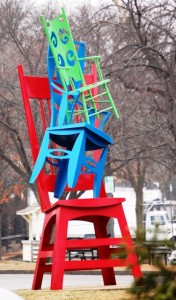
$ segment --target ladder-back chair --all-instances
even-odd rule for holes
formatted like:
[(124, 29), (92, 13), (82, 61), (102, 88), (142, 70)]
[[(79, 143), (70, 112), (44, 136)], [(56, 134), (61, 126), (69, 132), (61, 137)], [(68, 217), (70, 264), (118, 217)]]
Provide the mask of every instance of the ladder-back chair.
[[(107, 111), (111, 111), (115, 114), (116, 118), (120, 118), (115, 105), (110, 93), (107, 84), (111, 81), (103, 79), (103, 75), (101, 70), (99, 61), (100, 57), (98, 56), (86, 57), (80, 58), (77, 53), (70, 28), (64, 9), (62, 8), (60, 15), (53, 20), (45, 20), (44, 16), (41, 16), (41, 21), (43, 25), (48, 41), (49, 45), (55, 61), (56, 69), (59, 74), (62, 84), (63, 88), (63, 92), (65, 95), (70, 91), (75, 93), (71, 96), (71, 100), (75, 103), (80, 103), (80, 108), (74, 111), (73, 115), (81, 114), (81, 118), (90, 124), (91, 120), (90, 121), (91, 116), (98, 115), (102, 112)], [(98, 79), (96, 82), (89, 84), (86, 83), (82, 69), (80, 64), (83, 60), (85, 61), (93, 60), (96, 65), (98, 75)], [(100, 89), (98, 95), (93, 95), (92, 90), (97, 87)], [(97, 111), (96, 103), (98, 100), (99, 106), (99, 110)]]

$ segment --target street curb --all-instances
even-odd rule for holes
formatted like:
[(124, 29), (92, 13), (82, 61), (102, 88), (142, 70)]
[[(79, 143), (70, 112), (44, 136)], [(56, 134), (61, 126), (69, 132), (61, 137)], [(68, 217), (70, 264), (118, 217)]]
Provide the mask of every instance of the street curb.
[[(102, 274), (100, 270), (91, 271), (91, 270), (86, 271), (82, 270), (84, 271), (69, 271), (65, 272), (65, 274), (78, 275), (100, 275)], [(0, 274), (34, 274), (34, 271), (32, 270), (0, 270)], [(132, 275), (131, 271), (125, 270), (115, 270), (115, 274), (118, 275)], [(160, 275), (162, 273), (159, 271), (142, 271), (142, 274), (145, 275), (150, 274), (154, 272), (156, 275)], [(176, 272), (176, 271), (174, 272), (175, 274)], [(49, 272), (48, 274), (50, 274)]]

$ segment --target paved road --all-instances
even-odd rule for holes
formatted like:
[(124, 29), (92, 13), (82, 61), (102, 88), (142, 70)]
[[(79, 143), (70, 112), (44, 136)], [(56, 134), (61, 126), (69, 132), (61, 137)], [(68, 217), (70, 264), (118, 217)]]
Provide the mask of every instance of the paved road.
[[(23, 289), (31, 289), (32, 282), (33, 278), (33, 274), (0, 274), (0, 287), (2, 287), (5, 289), (12, 291)], [(103, 287), (103, 283), (102, 276), (100, 275), (82, 275), (70, 274), (66, 274), (64, 277), (64, 288), (68, 288), (70, 287), (74, 288), (79, 287)], [(133, 281), (133, 277), (129, 275), (116, 275), (117, 287), (122, 288), (126, 288), (130, 287), (130, 286)], [(43, 279), (42, 288), (48, 288), (50, 284), (50, 275), (46, 274)]]

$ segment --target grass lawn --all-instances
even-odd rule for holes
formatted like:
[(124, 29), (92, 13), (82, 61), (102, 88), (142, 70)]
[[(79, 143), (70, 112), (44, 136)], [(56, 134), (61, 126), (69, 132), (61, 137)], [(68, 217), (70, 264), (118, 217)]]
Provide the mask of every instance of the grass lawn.
[(24, 299), (37, 300), (91, 300), (118, 300), (130, 300), (134, 299), (132, 295), (125, 289), (104, 289), (100, 290), (96, 289), (69, 289), (65, 290), (56, 291), (44, 290), (38, 290), (34, 291), (28, 290), (22, 290), (15, 292)]

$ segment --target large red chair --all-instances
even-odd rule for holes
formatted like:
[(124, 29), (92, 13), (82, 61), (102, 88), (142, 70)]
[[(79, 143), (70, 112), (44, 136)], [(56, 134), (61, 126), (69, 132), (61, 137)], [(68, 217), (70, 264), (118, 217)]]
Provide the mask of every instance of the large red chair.
[[(44, 273), (51, 272), (51, 280), (50, 289), (55, 290), (63, 289), (63, 277), (65, 271), (101, 269), (104, 283), (104, 285), (116, 285), (114, 267), (129, 266), (133, 275), (135, 280), (143, 277), (140, 268), (124, 213), (122, 204), (125, 199), (119, 198), (107, 198), (103, 183), (101, 186), (100, 198), (84, 199), (59, 200), (52, 204), (50, 199), (49, 192), (53, 192), (56, 179), (53, 166), (50, 166), (50, 170), (42, 170), (37, 178), (37, 185), (39, 198), (41, 209), (45, 214), (43, 229), (41, 237), (39, 251), (33, 282), (32, 289), (40, 289), (42, 285), (42, 281)], [(38, 133), (46, 130), (51, 116), (50, 105), (50, 92), (48, 79), (44, 77), (26, 76), (23, 71), (23, 67), (19, 64), (18, 71), (22, 96), (25, 112), (33, 160), (35, 164), (40, 147), (41, 136), (39, 139)], [(67, 236), (68, 224), (72, 220), (77, 220), (88, 221), (93, 223), (95, 231), (95, 238), (89, 239), (74, 239), (69, 240)], [(98, 259), (86, 260), (73, 260), (69, 261), (66, 257), (66, 252), (70, 250), (88, 249), (97, 249), (98, 255)], [(94, 181), (93, 174), (81, 174), (73, 191), (92, 190)], [(117, 219), (121, 232), (121, 238), (116, 238), (108, 237), (107, 230), (107, 224), (110, 218)], [(124, 248), (124, 254), (122, 258), (118, 257), (118, 254), (112, 257), (112, 246), (119, 246)], [(85, 80), (91, 83), (95, 81), (96, 72), (95, 67), (91, 74), (85, 76)], [(94, 155), (98, 157), (96, 150)], [(72, 190), (67, 187), (66, 191)]]

